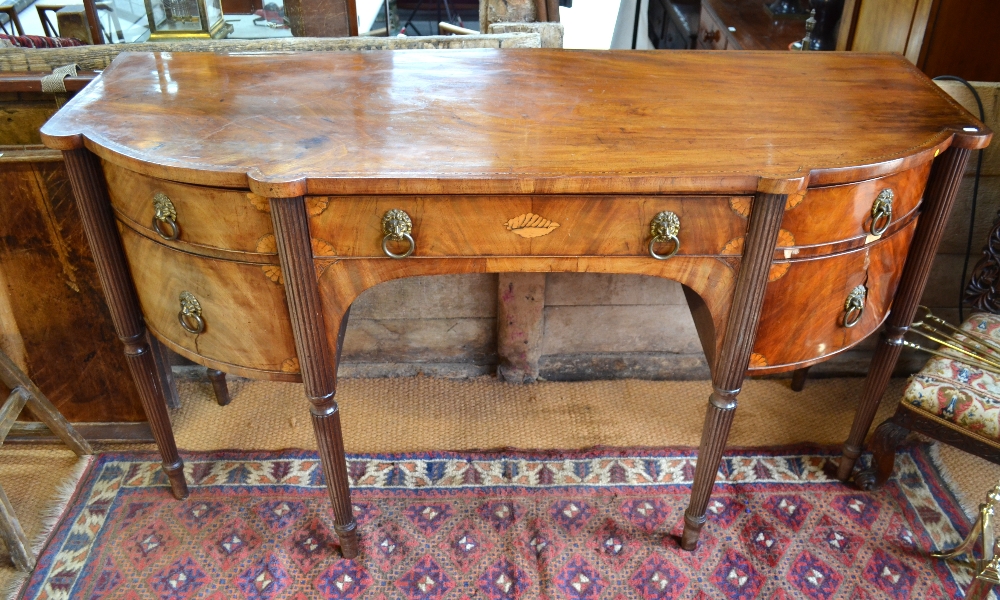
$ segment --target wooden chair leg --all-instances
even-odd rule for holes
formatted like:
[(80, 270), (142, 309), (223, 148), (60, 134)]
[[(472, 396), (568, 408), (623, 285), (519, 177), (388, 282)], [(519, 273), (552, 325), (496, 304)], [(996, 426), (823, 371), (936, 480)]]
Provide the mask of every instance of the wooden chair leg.
[(29, 549), (30, 545), (18, 521), (8, 498), (2, 487), (0, 487), (0, 533), (15, 565), (19, 570), (31, 573), (35, 565), (35, 559)]
[(215, 369), (208, 369), (207, 374), (212, 384), (218, 405), (221, 406), (226, 406), (231, 402), (231, 398), (226, 379), (226, 373)]
[[(13, 390), (20, 388), (27, 396), (26, 407), (69, 447), (79, 456), (94, 454), (88, 442), (79, 434), (48, 399), (20, 369), (11, 360), (5, 353), (0, 352), (0, 380), (9, 388)], [(13, 418), (16, 419), (16, 413)]]
[(882, 486), (891, 476), (894, 469), (896, 449), (909, 435), (910, 431), (894, 422), (894, 418), (886, 421), (877, 428), (870, 444), (873, 454), (871, 467), (855, 475), (855, 483), (861, 490), (872, 490)]

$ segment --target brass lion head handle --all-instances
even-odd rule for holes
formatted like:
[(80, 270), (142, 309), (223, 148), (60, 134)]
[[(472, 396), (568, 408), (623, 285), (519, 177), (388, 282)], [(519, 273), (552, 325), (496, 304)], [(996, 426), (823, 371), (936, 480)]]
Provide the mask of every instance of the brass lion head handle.
[(185, 331), (196, 335), (204, 332), (205, 328), (205, 323), (201, 315), (202, 309), (200, 303), (193, 294), (187, 291), (180, 292), (179, 299), (181, 309), (177, 316), (180, 324)]
[(871, 209), (871, 218), (870, 233), (873, 235), (880, 235), (887, 230), (892, 220), (892, 208), (894, 197), (894, 193), (892, 189), (883, 189), (876, 198)]
[[(382, 248), (384, 253), (390, 258), (399, 259), (405, 258), (411, 255), (415, 249), (415, 242), (412, 236), (412, 221), (409, 215), (405, 211), (398, 209), (391, 209), (383, 217), (381, 223), (384, 236), (382, 242)], [(405, 252), (398, 254), (391, 251), (388, 246), (389, 241), (399, 242), (404, 240), (408, 242), (408, 248)]]
[(861, 319), (865, 307), (867, 292), (866, 286), (862, 284), (857, 286), (851, 291), (846, 300), (844, 306), (843, 327), (850, 328), (856, 325)]
[[(650, 230), (651, 238), (648, 246), (648, 250), (651, 257), (658, 260), (665, 260), (675, 255), (679, 250), (680, 246), (680, 242), (678, 237), (680, 229), (680, 222), (679, 218), (675, 213), (668, 211), (664, 211), (657, 214), (650, 223)], [(665, 254), (658, 254), (656, 251), (656, 244), (666, 244), (668, 243), (672, 245), (671, 250)]]
[(168, 196), (158, 191), (153, 198), (154, 216), (152, 222), (152, 227), (161, 238), (170, 241), (177, 240), (180, 232), (177, 222), (177, 213), (175, 207)]

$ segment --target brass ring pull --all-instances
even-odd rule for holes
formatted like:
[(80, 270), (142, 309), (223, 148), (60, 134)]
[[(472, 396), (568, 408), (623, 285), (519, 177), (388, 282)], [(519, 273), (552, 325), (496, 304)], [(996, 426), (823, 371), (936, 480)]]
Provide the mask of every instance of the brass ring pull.
[[(680, 248), (680, 241), (678, 236), (680, 228), (680, 223), (679, 218), (674, 212), (664, 211), (657, 214), (651, 222), (650, 227), (651, 237), (648, 247), (648, 251), (651, 257), (657, 260), (665, 260), (677, 254)], [(657, 243), (672, 243), (672, 248), (670, 252), (666, 254), (659, 254), (654, 250)]]
[(194, 295), (186, 291), (182, 291), (179, 298), (181, 309), (178, 315), (179, 322), (183, 329), (189, 333), (197, 335), (203, 333), (205, 329), (205, 322), (201, 315), (202, 309), (200, 304)]
[(863, 285), (859, 285), (852, 290), (848, 296), (845, 302), (843, 321), (843, 326), (846, 328), (854, 327), (861, 320), (865, 306), (867, 292), (867, 288)]
[(884, 189), (878, 195), (872, 206), (870, 232), (873, 235), (880, 235), (887, 230), (892, 220), (892, 206), (894, 198), (894, 192), (890, 189)]
[[(412, 236), (412, 221), (407, 213), (399, 209), (392, 209), (383, 216), (381, 224), (384, 235), (382, 242), (382, 249), (386, 256), (395, 259), (402, 259), (411, 255), (415, 249), (415, 242)], [(388, 246), (388, 241), (402, 241), (405, 240), (409, 243), (406, 251), (398, 254), (391, 251)]]
[[(153, 198), (154, 214), (152, 222), (152, 227), (161, 238), (170, 241), (174, 241), (178, 239), (180, 231), (179, 225), (177, 223), (177, 215), (175, 207), (167, 196), (162, 193), (156, 193)], [(169, 227), (169, 232), (164, 231), (163, 226)]]

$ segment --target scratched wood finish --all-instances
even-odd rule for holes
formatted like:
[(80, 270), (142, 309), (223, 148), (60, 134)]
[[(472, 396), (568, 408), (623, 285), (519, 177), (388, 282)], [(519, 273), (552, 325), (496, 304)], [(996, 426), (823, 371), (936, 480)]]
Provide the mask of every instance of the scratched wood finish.
[[(922, 196), (931, 163), (927, 163), (892, 176), (848, 184), (808, 189), (803, 197), (790, 199), (781, 227), (790, 234), (793, 247), (787, 257), (828, 253), (830, 249), (823, 246), (839, 242), (848, 242), (855, 247), (864, 245), (871, 232), (873, 202), (882, 190), (892, 190), (894, 197), (892, 205), (892, 222), (902, 223), (918, 205)], [(779, 237), (779, 246), (785, 246)]]
[[(23, 340), (25, 370), (43, 392), (69, 420), (80, 422), (131, 422), (145, 420), (138, 394), (130, 378), (120, 343), (116, 337), (75, 203), (67, 174), (60, 156), (32, 158), (33, 153), (10, 147), (0, 149), (0, 267), (5, 285), (0, 293), (4, 294), (15, 329), (3, 333)], [(0, 396), (5, 397), (7, 392), (0, 388)]]
[[(296, 380), (298, 376), (295, 348), (283, 286), (272, 278), (279, 267), (206, 258), (174, 250), (139, 235), (126, 226), (119, 226), (145, 320), (152, 333), (171, 349), (192, 360), (232, 374), (283, 380)], [(185, 291), (192, 293), (201, 305), (206, 331), (196, 335), (183, 330), (178, 319), (180, 308), (179, 295)]]
[[(912, 218), (905, 229), (862, 249), (815, 259), (775, 263), (783, 275), (768, 284), (750, 370), (752, 374), (776, 373), (809, 366), (857, 344), (878, 328), (887, 316), (916, 223)], [(866, 285), (867, 297), (860, 321), (850, 329), (843, 326), (845, 300), (857, 285)]]
[[(101, 85), (87, 86), (41, 129), (45, 144), (60, 149), (87, 146), (109, 161), (145, 174), (183, 182), (249, 189), (266, 197), (336, 194), (651, 193), (747, 193), (767, 184), (808, 175), (810, 186), (844, 183), (890, 174), (925, 161), (951, 143), (977, 148), (989, 142), (989, 131), (899, 56), (826, 53), (577, 52), (543, 49), (473, 50), (217, 56), (209, 53), (122, 54), (101, 76)], [(469, 85), (469, 81), (490, 81), (489, 86)]]
[(318, 204), (327, 206), (310, 220), (311, 235), (326, 244), (313, 244), (320, 256), (357, 257), (383, 257), (381, 218), (391, 209), (403, 209), (413, 220), (413, 236), (416, 243), (415, 257), (482, 256), (647, 256), (651, 222), (660, 211), (673, 211), (680, 219), (680, 255), (699, 255), (738, 254), (738, 250), (726, 247), (731, 240), (745, 235), (747, 220), (731, 206), (750, 203), (748, 197), (638, 197), (580, 196), (558, 197), (519, 196), (482, 197), (467, 196), (431, 197), (387, 196), (316, 198)]
[[(272, 246), (268, 252), (259, 252), (258, 248), (263, 237), (273, 234), (267, 200), (244, 190), (230, 190), (181, 184), (145, 177), (104, 161), (103, 165), (112, 204), (119, 218), (148, 237), (185, 251), (201, 254), (213, 254), (243, 259), (276, 263), (277, 255)], [(166, 195), (174, 206), (177, 214), (176, 222), (180, 229), (177, 241), (165, 240), (152, 229), (154, 214), (153, 196), (159, 193)], [(270, 257), (238, 256), (245, 253), (270, 255)], [(169, 226), (162, 228), (169, 235)], [(235, 251), (219, 253), (212, 250)]]

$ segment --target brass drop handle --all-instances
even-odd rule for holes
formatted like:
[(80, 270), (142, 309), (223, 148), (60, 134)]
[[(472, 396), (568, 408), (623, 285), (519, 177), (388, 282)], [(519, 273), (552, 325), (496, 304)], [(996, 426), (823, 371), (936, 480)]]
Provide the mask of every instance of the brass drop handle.
[(173, 241), (178, 239), (180, 231), (179, 225), (177, 223), (177, 213), (175, 207), (167, 195), (158, 192), (153, 196), (154, 216), (152, 222), (152, 227), (161, 238), (169, 241)]
[(879, 193), (874, 202), (871, 211), (871, 216), (870, 233), (877, 236), (882, 234), (887, 230), (892, 220), (892, 206), (894, 198), (894, 192), (890, 189), (884, 189)]
[(846, 328), (854, 327), (861, 320), (865, 306), (867, 293), (867, 288), (862, 284), (854, 288), (848, 296), (845, 302), (843, 321), (843, 326)]
[(181, 326), (185, 331), (195, 335), (203, 333), (205, 329), (205, 322), (201, 315), (202, 308), (199, 302), (193, 294), (186, 291), (180, 293), (179, 298), (181, 309), (178, 315), (178, 319)]
[[(651, 257), (658, 260), (665, 260), (677, 254), (680, 248), (680, 242), (679, 238), (680, 224), (679, 218), (675, 213), (668, 211), (664, 211), (657, 214), (651, 222), (650, 227), (651, 238), (648, 247), (648, 251)], [(658, 254), (656, 251), (656, 244), (667, 244), (668, 242), (672, 245), (671, 250), (665, 254)]]
[[(412, 221), (408, 214), (404, 211), (399, 209), (391, 209), (383, 217), (381, 223), (384, 236), (382, 242), (382, 247), (383, 251), (388, 257), (396, 259), (402, 259), (411, 255), (415, 249), (415, 242), (412, 236)], [(405, 240), (409, 243), (406, 251), (398, 254), (393, 252), (389, 249), (388, 244), (391, 241), (399, 242)]]

